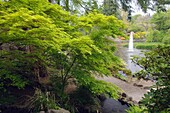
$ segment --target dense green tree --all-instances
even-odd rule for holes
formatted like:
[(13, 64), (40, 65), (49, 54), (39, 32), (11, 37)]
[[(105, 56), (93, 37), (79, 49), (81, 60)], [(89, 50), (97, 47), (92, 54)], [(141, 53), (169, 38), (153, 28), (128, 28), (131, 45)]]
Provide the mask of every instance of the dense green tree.
[(165, 11), (167, 10), (166, 5), (169, 5), (170, 3), (170, 1), (168, 0), (136, 0), (138, 1), (134, 0), (102, 0), (104, 1), (103, 4), (103, 8), (104, 14), (110, 15), (113, 14), (119, 17), (120, 13), (119, 15), (119, 10), (122, 9), (128, 12), (128, 16), (129, 20), (131, 20), (130, 17), (131, 19), (131, 14), (133, 11), (133, 6), (131, 5), (132, 3), (139, 7), (145, 12), (147, 12), (148, 8), (149, 9), (159, 12), (161, 11)]
[(148, 8), (149, 9), (159, 12), (160, 11), (166, 11), (167, 9), (166, 10), (166, 5), (169, 5), (170, 3), (170, 1), (168, 0), (137, 0), (137, 2), (132, 0), (130, 1), (135, 2), (142, 8), (142, 10), (145, 12), (147, 12)]
[(66, 10), (67, 11), (76, 13), (74, 12), (83, 12), (81, 11), (89, 12), (95, 10), (93, 9), (98, 9), (98, 5), (97, 0), (49, 0), (50, 3), (56, 4), (56, 3), (61, 6), (64, 7), (62, 8)]
[(150, 78), (157, 81), (156, 82), (156, 83), (152, 88), (148, 94), (146, 94), (144, 98), (141, 102), (147, 109), (149, 112), (150, 113), (167, 113), (169, 112), (170, 104), (170, 99), (169, 95), (170, 89), (170, 68), (169, 63), (170, 65), (170, 59), (169, 61), (170, 54), (169, 49), (170, 51), (170, 46), (168, 45), (164, 45), (166, 46), (159, 46), (153, 50), (145, 53), (145, 57), (139, 58), (140, 57), (136, 57), (132, 60), (143, 68), (143, 70), (137, 74), (138, 77), (143, 78)]
[(147, 32), (150, 27), (151, 27), (151, 22), (150, 24), (151, 17), (148, 15), (143, 16), (141, 15), (135, 15), (131, 17), (133, 18), (132, 19), (130, 23), (131, 23), (131, 24), (128, 29), (130, 30), (128, 31), (140, 32), (138, 31), (143, 31)]
[(170, 36), (169, 34), (170, 26), (169, 19), (170, 21), (170, 10), (166, 11), (168, 12), (161, 12), (154, 14), (151, 20), (152, 25), (153, 24), (150, 30), (150, 32), (147, 37), (147, 41), (154, 42), (162, 42), (168, 44), (169, 44), (169, 40)]
[(118, 4), (116, 0), (104, 0), (104, 9), (103, 10), (104, 14), (108, 15), (112, 15), (112, 14), (116, 15), (118, 8)]
[[(67, 86), (68, 81), (71, 77), (77, 81), (76, 85), (78, 90), (84, 89), (94, 100), (98, 95), (103, 93), (117, 99), (119, 90), (116, 86), (95, 79), (95, 75), (111, 75), (113, 70), (115, 74), (121, 65), (120, 59), (113, 55), (115, 47), (109, 36), (115, 37), (117, 35), (123, 35), (122, 30), (123, 32), (124, 27), (123, 23), (114, 16), (105, 16), (96, 12), (89, 13), (88, 15), (79, 17), (75, 15), (71, 15), (56, 4), (51, 4), (45, 0), (11, 0), (7, 2), (0, 2), (0, 71), (0, 88), (2, 91), (0, 97), (1, 97), (0, 102), (4, 104), (4, 102), (8, 103), (9, 105), (10, 101), (6, 101), (11, 96), (17, 95), (16, 98), (19, 102), (21, 94), (23, 97), (22, 91), (27, 89), (27, 87), (32, 87), (34, 95), (29, 95), (30, 97), (23, 105), (43, 105), (43, 110), (50, 108), (56, 108), (53, 106), (60, 106), (74, 111), (77, 105), (74, 101), (75, 97), (74, 95), (70, 96), (64, 91)], [(50, 105), (48, 101), (49, 98), (48, 93), (55, 94), (55, 99), (51, 102), (55, 105)], [(89, 101), (82, 98), (77, 103), (84, 105), (82, 102)], [(17, 102), (13, 98), (14, 106)], [(15, 93), (16, 90), (21, 93)], [(31, 106), (31, 109), (36, 106)], [(38, 110), (42, 108), (37, 107)]]

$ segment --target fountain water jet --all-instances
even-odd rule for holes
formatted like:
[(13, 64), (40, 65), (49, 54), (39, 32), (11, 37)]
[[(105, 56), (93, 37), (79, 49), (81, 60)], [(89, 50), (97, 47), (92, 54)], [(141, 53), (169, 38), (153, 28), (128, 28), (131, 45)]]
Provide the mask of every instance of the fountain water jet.
[(133, 36), (134, 32), (132, 32), (130, 33), (129, 46), (128, 51), (133, 52), (134, 51), (133, 46)]

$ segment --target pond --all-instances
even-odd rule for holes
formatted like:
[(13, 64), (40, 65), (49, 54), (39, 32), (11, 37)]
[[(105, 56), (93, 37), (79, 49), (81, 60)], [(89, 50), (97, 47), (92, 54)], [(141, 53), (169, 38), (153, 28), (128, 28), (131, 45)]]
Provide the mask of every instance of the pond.
[(124, 48), (124, 52), (123, 53), (121, 53), (125, 55), (123, 56), (127, 58), (121, 58), (124, 60), (126, 64), (126, 68), (130, 70), (132, 73), (133, 74), (141, 70), (141, 67), (134, 63), (132, 61), (133, 56), (137, 56), (142, 57), (144, 56), (142, 51), (138, 49), (135, 49), (135, 47), (133, 52), (128, 51), (128, 49), (126, 48)]
[[(126, 68), (130, 70), (131, 70), (132, 74), (133, 74), (141, 70), (141, 67), (132, 62), (132, 60), (131, 60), (133, 56), (144, 56), (141, 50), (133, 48), (133, 51), (129, 51), (128, 48), (126, 48), (122, 46), (123, 44), (121, 40), (117, 40), (116, 42), (117, 44), (117, 48), (116, 55), (122, 58), (126, 64)], [(104, 104), (103, 109), (103, 113), (126, 113), (126, 109), (128, 109), (128, 107), (125, 103), (125, 105), (122, 105), (122, 103), (113, 99), (109, 98), (105, 100), (103, 106)]]
[(143, 57), (144, 56), (143, 51), (144, 51), (146, 50), (141, 50), (134, 48), (133, 47), (133, 51), (129, 51), (128, 48), (124, 47), (123, 46), (124, 42), (120, 41), (122, 40), (118, 40), (116, 41), (117, 45), (117, 48), (116, 55), (123, 59), (126, 64), (126, 68), (130, 70), (132, 73), (133, 74), (141, 70), (141, 67), (132, 62), (132, 57), (135, 56)]
[[(141, 70), (141, 67), (136, 64), (132, 62), (132, 57), (135, 56), (143, 57), (144, 56), (143, 51), (145, 50), (141, 50), (133, 48), (133, 50), (129, 51), (128, 48), (126, 48), (122, 46), (125, 43), (120, 40), (116, 40), (116, 41), (117, 48), (116, 55), (123, 59), (126, 64), (126, 68), (130, 70), (132, 73), (133, 74)], [(126, 113), (126, 109), (128, 109), (129, 108), (127, 104), (123, 104), (120, 102), (110, 98), (107, 98), (104, 102), (102, 108), (103, 113)], [(139, 97), (137, 96), (139, 92), (141, 95), (142, 95), (147, 92), (143, 89), (142, 89), (139, 91), (139, 88), (133, 86), (129, 87), (131, 86), (128, 87), (133, 89), (129, 89), (129, 92), (125, 92), (132, 95), (129, 95), (133, 97)], [(123, 89), (125, 84), (126, 89), (128, 89), (127, 84), (128, 86), (128, 83), (124, 83), (124, 85), (122, 82), (122, 87)], [(115, 81), (113, 81), (110, 79), (107, 80), (114, 82), (112, 83), (115, 83)], [(134, 93), (136, 94), (132, 94), (130, 93)], [(137, 94), (135, 93), (135, 92), (137, 92)]]

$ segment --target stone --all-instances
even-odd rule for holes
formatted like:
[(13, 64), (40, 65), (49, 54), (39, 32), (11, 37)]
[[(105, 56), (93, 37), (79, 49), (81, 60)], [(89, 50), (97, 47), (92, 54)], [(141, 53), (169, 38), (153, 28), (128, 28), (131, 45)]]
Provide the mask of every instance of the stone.
[(114, 100), (114, 99), (109, 98), (105, 100), (102, 108), (102, 113), (127, 113), (126, 110), (127, 108), (128, 110), (128, 106), (126, 104), (122, 105), (123, 104), (119, 101)]
[(149, 91), (150, 87), (146, 86), (142, 89), (148, 89)]
[[(61, 108), (59, 110), (51, 109), (49, 109), (47, 113), (71, 113), (69, 111)], [(38, 113), (45, 113), (45, 111), (41, 111)]]
[(139, 87), (143, 87), (143, 85), (138, 84), (134, 83), (133, 85)]
[(51, 113), (71, 113), (69, 111), (61, 108), (62, 109), (57, 110), (51, 109), (47, 112)]
[(125, 97), (126, 99), (127, 95), (128, 94), (123, 93), (122, 92), (122, 97)]

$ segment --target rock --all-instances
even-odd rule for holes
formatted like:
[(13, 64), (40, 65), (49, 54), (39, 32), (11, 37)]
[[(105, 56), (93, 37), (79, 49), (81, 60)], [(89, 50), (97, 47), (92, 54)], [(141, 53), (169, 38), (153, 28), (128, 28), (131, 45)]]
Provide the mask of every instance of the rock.
[(148, 89), (149, 91), (150, 87), (146, 86), (145, 86), (144, 89)]
[(41, 111), (38, 113), (45, 113), (45, 111)]
[(143, 85), (138, 84), (134, 83), (133, 85), (139, 87), (143, 87)]
[(102, 108), (102, 113), (126, 113), (126, 109), (128, 109), (128, 106), (126, 104), (122, 105), (123, 104), (119, 101), (117, 101), (113, 99), (109, 98), (110, 99), (106, 99), (104, 102), (104, 104)]
[(127, 101), (133, 101), (132, 98), (133, 97), (128, 97)]
[[(48, 113), (71, 113), (69, 111), (61, 108), (58, 110), (52, 109), (48, 110)], [(41, 111), (38, 113), (45, 113), (45, 111)]]
[(99, 100), (102, 102), (103, 102), (107, 99), (105, 95), (103, 94), (102, 94), (98, 96)]
[(57, 110), (51, 109), (47, 112), (51, 113), (71, 113), (69, 111), (61, 108), (62, 109)]
[(122, 97), (126, 98), (127, 96), (127, 94), (123, 93), (122, 92)]

